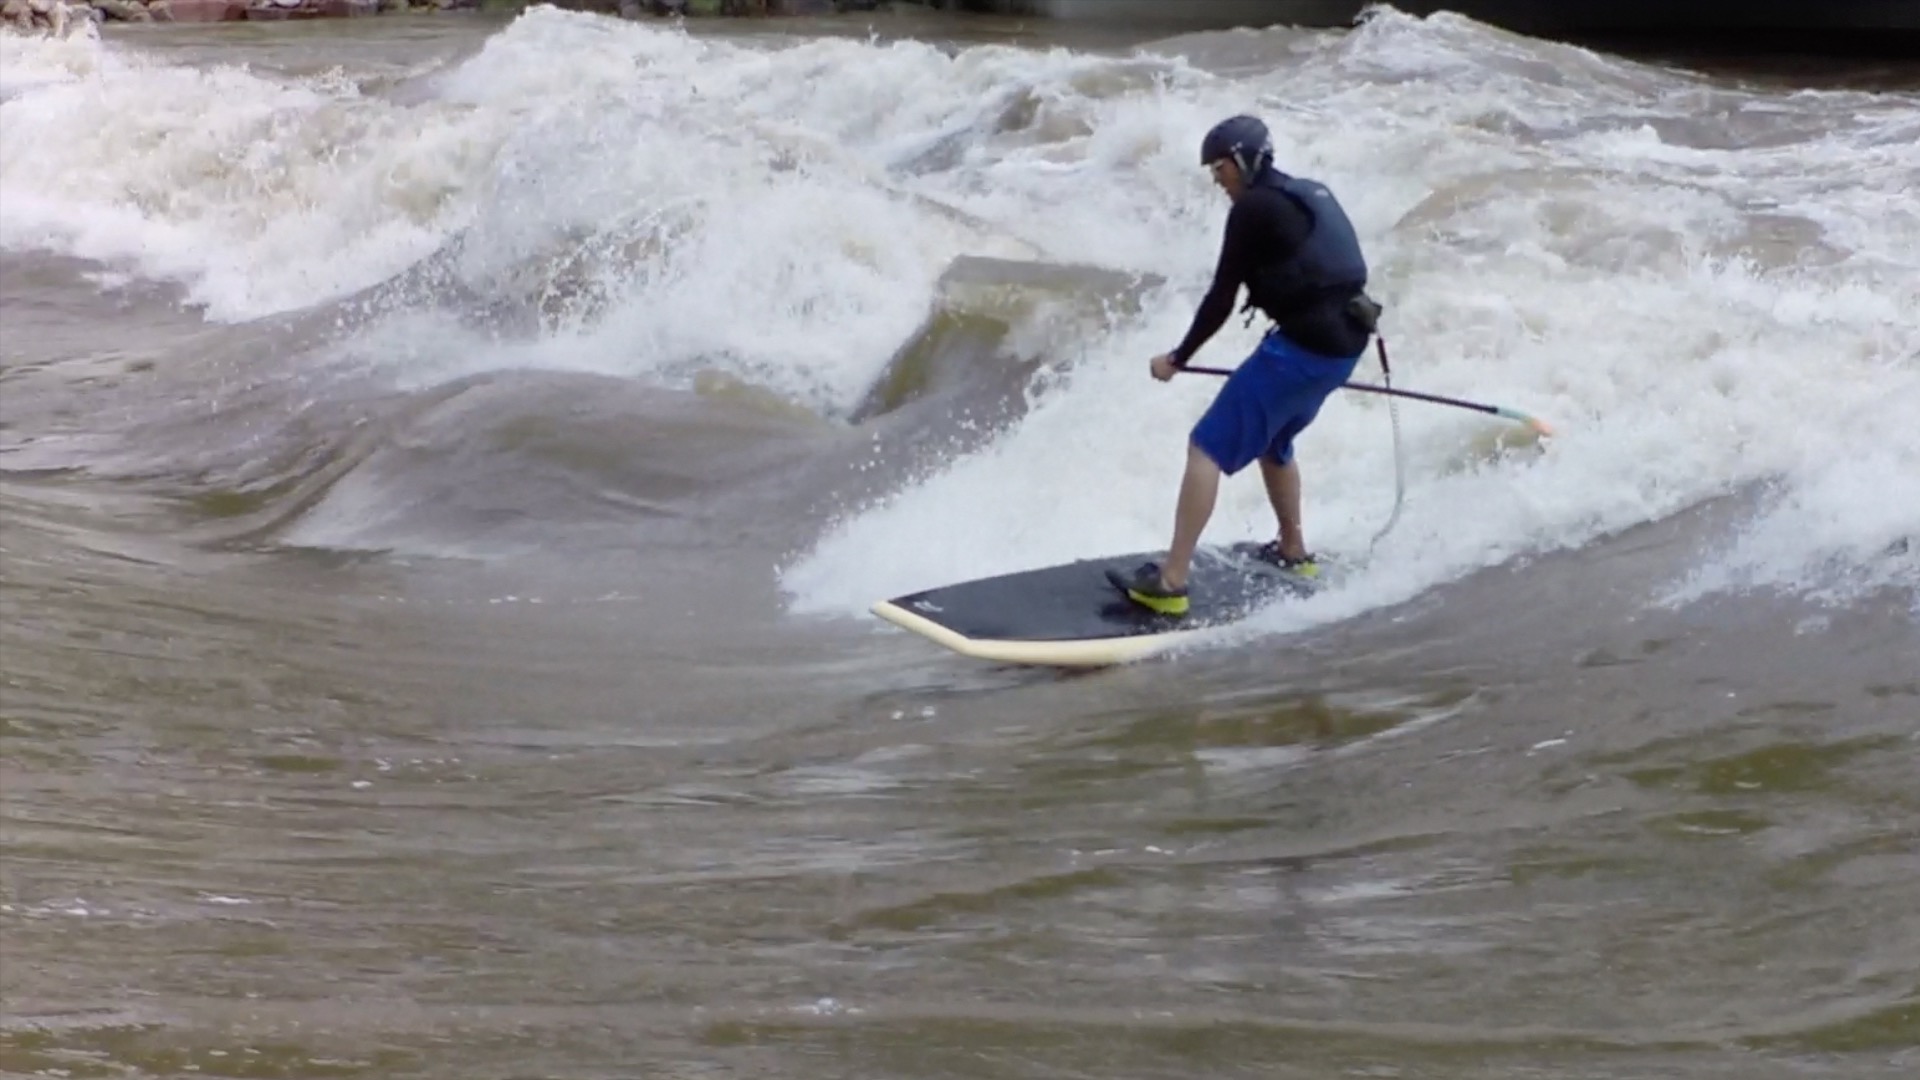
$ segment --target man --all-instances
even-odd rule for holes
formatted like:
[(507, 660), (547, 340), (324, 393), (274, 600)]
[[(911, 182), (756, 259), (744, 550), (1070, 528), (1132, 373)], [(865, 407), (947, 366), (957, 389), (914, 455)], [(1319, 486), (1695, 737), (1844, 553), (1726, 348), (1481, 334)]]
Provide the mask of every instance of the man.
[(1379, 309), (1363, 292), (1368, 271), (1351, 223), (1331, 193), (1319, 183), (1286, 175), (1274, 167), (1268, 129), (1257, 117), (1235, 116), (1213, 127), (1202, 141), (1201, 162), (1232, 202), (1216, 272), (1184, 339), (1174, 351), (1151, 359), (1151, 375), (1164, 383), (1181, 370), (1231, 315), (1240, 287), (1248, 289), (1248, 303), (1274, 322), (1256, 350), (1236, 369), (1192, 431), (1170, 549), (1163, 563), (1148, 562), (1130, 574), (1110, 570), (1107, 576), (1135, 602), (1161, 614), (1184, 615), (1190, 609), (1187, 584), (1192, 556), (1214, 507), (1221, 474), (1232, 475), (1257, 459), (1279, 526), (1278, 539), (1260, 549), (1262, 558), (1306, 576), (1318, 574), (1301, 530), (1300, 479), (1292, 441), (1313, 421), (1324, 399), (1350, 377), (1373, 332)]

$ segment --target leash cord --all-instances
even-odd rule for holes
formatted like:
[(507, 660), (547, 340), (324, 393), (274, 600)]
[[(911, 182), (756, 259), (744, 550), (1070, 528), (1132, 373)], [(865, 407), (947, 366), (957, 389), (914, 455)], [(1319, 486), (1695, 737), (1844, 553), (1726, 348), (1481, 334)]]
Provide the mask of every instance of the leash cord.
[[(1395, 491), (1393, 507), (1387, 522), (1369, 543), (1367, 558), (1369, 562), (1375, 549), (1397, 525), (1403, 509), (1405, 490), (1405, 460), (1397, 397), (1389, 395), (1389, 411), (1392, 430), (1395, 477)], [(1384, 384), (1391, 392), (1392, 378), (1388, 354), (1384, 338), (1376, 335), (1376, 347), (1382, 370)]]

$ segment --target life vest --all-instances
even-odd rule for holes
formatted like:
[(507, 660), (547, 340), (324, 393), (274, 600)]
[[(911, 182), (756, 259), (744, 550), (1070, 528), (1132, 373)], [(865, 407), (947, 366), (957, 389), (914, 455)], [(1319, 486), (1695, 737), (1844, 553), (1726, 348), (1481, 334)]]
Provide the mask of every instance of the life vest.
[(1310, 219), (1308, 234), (1290, 259), (1256, 269), (1248, 283), (1248, 306), (1257, 307), (1277, 321), (1323, 303), (1343, 303), (1363, 290), (1369, 274), (1353, 224), (1329, 189), (1317, 181), (1289, 176), (1270, 166), (1258, 175), (1254, 185), (1279, 191), (1294, 201)]

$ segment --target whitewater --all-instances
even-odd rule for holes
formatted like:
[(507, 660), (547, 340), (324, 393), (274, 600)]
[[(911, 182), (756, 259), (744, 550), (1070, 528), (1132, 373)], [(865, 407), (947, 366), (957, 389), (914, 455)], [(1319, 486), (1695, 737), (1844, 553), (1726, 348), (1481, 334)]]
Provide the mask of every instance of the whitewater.
[[(1267, 118), (1283, 168), (1330, 183), (1349, 207), (1370, 254), (1401, 386), (1521, 407), (1559, 428), (1550, 446), (1506, 449), (1496, 421), (1424, 406), (1401, 406), (1409, 503), (1363, 584), (1280, 618), (1338, 618), (1514, 558), (1570, 547), (1727, 495), (1752, 494), (1753, 517), (1702, 557), (1676, 595), (1759, 587), (1846, 597), (1919, 584), (1920, 432), (1908, 409), (1919, 389), (1920, 113), (1910, 96), (1839, 91), (1778, 95), (1509, 35), (1459, 19), (1378, 13), (1352, 34), (1271, 29), (1173, 41), (1127, 56), (870, 40), (710, 40), (681, 31), (536, 8), (467, 57), (411, 73), (375, 95), (338, 71), (297, 78), (238, 67), (187, 68), (86, 42), (9, 40), (0, 242), (81, 256), (179, 287), (214, 320), (245, 320), (354, 295), (441, 251), (459, 285), (480, 293), (575, 278), (536, 341), (397, 341), (401, 378), (528, 366), (674, 381), (696, 360), (842, 417), (931, 305), (940, 271), (958, 254), (1014, 256), (1157, 275), (1167, 282), (1136, 317), (1027, 331), (1065, 372), (1017, 427), (839, 523), (785, 572), (798, 610), (856, 612), (878, 595), (1165, 542), (1186, 430), (1216, 387), (1195, 377), (1164, 388), (1144, 378), (1145, 360), (1179, 339), (1210, 271), (1225, 207), (1194, 157), (1199, 132), (1237, 111)], [(1327, 551), (1362, 551), (1391, 508), (1394, 456), (1385, 403), (1341, 397), (1304, 442), (1311, 537)], [(1272, 527), (1257, 483), (1229, 484), (1208, 538), (1241, 539)], [(1261, 331), (1232, 323), (1201, 358), (1235, 363)], [(164, 112), (115, 104), (145, 98), (178, 105)]]

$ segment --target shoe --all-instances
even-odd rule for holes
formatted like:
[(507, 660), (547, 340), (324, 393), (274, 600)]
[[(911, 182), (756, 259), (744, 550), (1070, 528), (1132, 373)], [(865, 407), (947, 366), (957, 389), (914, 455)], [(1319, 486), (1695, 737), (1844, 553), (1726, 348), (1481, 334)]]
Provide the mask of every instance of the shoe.
[(1111, 569), (1105, 571), (1108, 580), (1135, 602), (1159, 614), (1173, 616), (1185, 616), (1190, 608), (1188, 591), (1184, 588), (1175, 589), (1165, 586), (1158, 563), (1149, 561), (1129, 573)]
[(1291, 559), (1282, 554), (1279, 540), (1274, 540), (1258, 546), (1251, 551), (1251, 557), (1279, 568), (1306, 578), (1317, 578), (1320, 574), (1320, 568), (1314, 555), (1310, 553), (1299, 559)]

